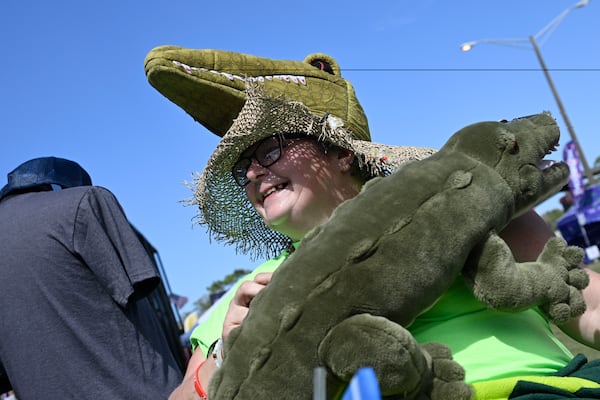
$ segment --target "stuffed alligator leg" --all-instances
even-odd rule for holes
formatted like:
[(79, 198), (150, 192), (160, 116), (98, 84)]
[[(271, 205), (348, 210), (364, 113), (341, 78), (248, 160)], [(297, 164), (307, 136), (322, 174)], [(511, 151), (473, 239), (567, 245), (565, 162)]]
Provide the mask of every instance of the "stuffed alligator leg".
[[(582, 248), (567, 245), (563, 239), (557, 237), (549, 240), (542, 253), (536, 261), (517, 264), (513, 264), (511, 251), (503, 240), (492, 232), (489, 238), (472, 254), (472, 258), (463, 272), (463, 276), (477, 298), (491, 308), (499, 310), (514, 311), (538, 305), (552, 322), (563, 323), (585, 311), (586, 304), (578, 291), (588, 285), (588, 277), (582, 269), (572, 268), (581, 263), (583, 256)], [(515, 288), (522, 288), (521, 292), (515, 294)], [(563, 266), (555, 269), (551, 266)], [(508, 269), (510, 274), (503, 273)]]
[[(555, 148), (559, 137), (557, 125), (550, 115), (544, 113), (508, 122), (482, 122), (464, 128), (453, 135), (439, 152), (424, 160), (409, 163), (390, 176), (370, 181), (358, 196), (340, 205), (329, 220), (309, 233), (299, 247), (275, 273), (270, 284), (254, 299), (243, 325), (232, 332), (225, 344), (225, 361), (209, 385), (210, 399), (282, 398), (309, 398), (313, 368), (324, 364), (329, 372), (328, 389), (331, 396), (339, 392), (360, 365), (370, 365), (376, 370), (383, 395), (414, 399), (450, 399), (469, 398), (470, 394), (460, 372), (442, 347), (421, 348), (406, 330), (419, 314), (434, 304), (462, 271), (472, 283), (476, 296), (491, 307), (510, 310), (540, 305), (560, 321), (580, 314), (586, 309), (579, 290), (587, 284), (585, 272), (578, 268), (582, 255), (581, 249), (568, 247), (558, 237), (549, 242), (536, 262), (521, 264), (515, 262), (506, 245), (496, 234), (512, 219), (558, 191), (566, 182), (569, 171), (565, 163), (556, 163), (544, 169), (538, 168), (544, 156)], [(436, 359), (443, 367), (433, 365)]]

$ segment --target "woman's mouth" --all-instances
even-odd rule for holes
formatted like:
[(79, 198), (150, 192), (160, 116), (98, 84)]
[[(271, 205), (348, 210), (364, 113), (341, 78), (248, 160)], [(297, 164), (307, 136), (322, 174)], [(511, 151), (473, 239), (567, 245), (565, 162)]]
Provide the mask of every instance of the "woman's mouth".
[(263, 195), (263, 201), (268, 197), (274, 193), (287, 187), (287, 183), (281, 183), (281, 184), (274, 186), (268, 189)]

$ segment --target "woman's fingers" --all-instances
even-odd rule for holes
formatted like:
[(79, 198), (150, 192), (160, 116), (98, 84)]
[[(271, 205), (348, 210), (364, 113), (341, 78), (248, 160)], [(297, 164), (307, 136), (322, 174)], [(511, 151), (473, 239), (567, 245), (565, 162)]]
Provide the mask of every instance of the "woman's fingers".
[(271, 280), (272, 273), (261, 273), (256, 275), (252, 281), (246, 281), (241, 284), (230, 303), (225, 319), (223, 329), (223, 338), (225, 339), (233, 329), (241, 325), (249, 310), (250, 303), (254, 298)]

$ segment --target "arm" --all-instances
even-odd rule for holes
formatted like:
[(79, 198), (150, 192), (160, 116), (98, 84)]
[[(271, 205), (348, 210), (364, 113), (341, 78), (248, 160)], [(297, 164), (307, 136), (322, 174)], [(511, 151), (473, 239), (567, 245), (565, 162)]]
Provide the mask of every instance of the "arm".
[[(250, 303), (260, 290), (262, 290), (271, 279), (271, 273), (261, 273), (256, 275), (253, 281), (247, 281), (242, 283), (238, 289), (229, 306), (223, 325), (223, 329), (222, 336), (225, 341), (232, 329), (240, 326), (248, 312)], [(194, 381), (196, 372), (198, 375), (199, 381), (205, 392), (207, 392), (209, 382), (217, 368), (212, 357), (205, 358), (201, 351), (197, 350), (193, 354), (188, 364), (182, 383), (169, 395), (169, 400), (197, 400), (202, 398), (196, 393)]]
[(587, 307), (585, 312), (581, 316), (570, 321), (558, 327), (575, 340), (590, 347), (600, 350), (600, 275), (592, 270), (585, 268), (590, 280), (588, 286), (582, 291)]
[[(198, 367), (205, 359), (205, 358), (201, 351), (195, 351), (190, 359), (183, 379), (180, 385), (173, 391), (169, 397), (169, 400), (197, 400), (202, 398), (196, 393), (194, 382), (194, 375), (196, 372)], [(202, 366), (198, 372), (198, 376), (205, 392), (210, 378), (216, 369), (213, 359), (209, 358)]]
[(531, 210), (510, 222), (509, 225), (499, 234), (509, 246), (517, 262), (535, 261), (549, 239), (555, 235), (545, 222), (535, 211)]
[[(554, 234), (540, 216), (535, 211), (531, 211), (514, 220), (501, 232), (501, 236), (509, 245), (516, 260), (521, 262), (535, 260), (546, 242)], [(590, 280), (589, 284), (582, 292), (587, 307), (585, 313), (558, 327), (570, 336), (581, 343), (600, 350), (600, 274), (586, 268)]]

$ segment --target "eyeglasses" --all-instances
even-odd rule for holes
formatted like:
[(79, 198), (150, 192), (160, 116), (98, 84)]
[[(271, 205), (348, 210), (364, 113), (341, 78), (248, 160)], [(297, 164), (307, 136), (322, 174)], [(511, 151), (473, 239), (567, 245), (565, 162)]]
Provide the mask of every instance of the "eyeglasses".
[(254, 149), (250, 154), (240, 157), (237, 162), (233, 165), (232, 172), (233, 177), (237, 184), (244, 188), (250, 181), (247, 177), (247, 173), (253, 159), (257, 161), (262, 167), (269, 167), (278, 161), (283, 153), (283, 149), (287, 144), (283, 139), (306, 138), (311, 138), (305, 134), (285, 134), (287, 135), (279, 134), (265, 138), (256, 144)]

